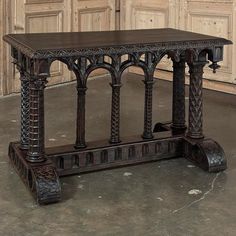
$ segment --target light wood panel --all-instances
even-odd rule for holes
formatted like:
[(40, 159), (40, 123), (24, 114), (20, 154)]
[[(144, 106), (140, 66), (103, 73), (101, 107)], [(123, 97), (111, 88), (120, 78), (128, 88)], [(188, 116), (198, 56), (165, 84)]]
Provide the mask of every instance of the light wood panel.
[[(169, 0), (165, 1), (161, 0), (151, 0), (147, 1), (143, 0), (121, 0), (121, 29), (137, 29), (158, 28), (162, 28), (169, 27), (176, 28), (176, 22), (177, 14), (176, 10), (177, 2), (176, 0)], [(159, 69), (163, 69), (172, 70), (172, 63), (166, 56), (158, 66)], [(130, 71), (136, 71), (136, 68), (131, 68)]]
[[(3, 57), (4, 55), (3, 53), (3, 49), (4, 45), (2, 39), (0, 42), (0, 95), (3, 95), (3, 71), (4, 73), (3, 67), (4, 69), (3, 63), (4, 65), (3, 61)], [(1, 12), (0, 16), (0, 37), (2, 38), (1, 36), (4, 35), (5, 31), (4, 33), (4, 24), (5, 26), (4, 17), (3, 10), (4, 8), (3, 1), (0, 1), (0, 14)]]
[[(81, 31), (85, 32), (86, 31), (100, 31), (115, 30), (116, 22), (115, 10), (116, 10), (116, 0), (76, 0), (72, 2), (72, 30), (76, 32)], [(104, 75), (108, 72), (102, 69), (98, 69), (90, 74), (90, 77)], [(74, 79), (74, 75), (73, 76)]]
[[(69, 1), (64, 0), (43, 0), (45, 1), (37, 0), (32, 0), (22, 1), (14, 0), (11, 13), (13, 21), (12, 24), (13, 29), (12, 30), (13, 33), (22, 33), (55, 32), (63, 32), (71, 30), (69, 21), (70, 17), (70, 8)], [(60, 83), (67, 81), (71, 79), (70, 73), (68, 71), (66, 66), (58, 62), (54, 62), (51, 67), (51, 76), (49, 79), (49, 85)], [(19, 91), (20, 88), (19, 73), (14, 69), (12, 78), (13, 78), (12, 84), (13, 84), (12, 88), (13, 92)]]
[[(5, 0), (0, 1), (1, 11), (5, 14), (0, 18), (5, 20), (2, 24), (1, 36), (6, 33), (23, 33), (52, 32), (81, 31), (115, 30), (115, 14), (116, 0), (13, 0), (11, 1)], [(12, 69), (11, 58), (9, 54), (9, 47), (1, 41), (1, 58), (6, 58), (5, 61), (1, 60), (0, 75), (0, 79), (1, 93), (6, 94), (19, 91), (20, 87), (19, 74), (16, 69)], [(58, 62), (53, 62), (51, 69), (51, 77), (49, 80), (49, 85), (66, 82), (75, 78), (68, 70), (66, 66)], [(101, 71), (93, 73), (93, 75), (101, 75)], [(5, 51), (2, 48), (7, 47)], [(9, 23), (6, 19), (10, 19)], [(3, 62), (6, 64), (3, 67)]]
[[(199, 0), (186, 0), (183, 7), (185, 10), (181, 16), (182, 18), (182, 25), (180, 25), (180, 28), (190, 31), (226, 38), (235, 41), (234, 31), (236, 23), (234, 19), (234, 14), (235, 14), (232, 0), (217, 1), (207, 0), (201, 0), (201, 3), (199, 5)], [(210, 69), (205, 69), (204, 77), (210, 80), (212, 80), (230, 83), (235, 83), (235, 76), (233, 67), (236, 61), (236, 56), (234, 46), (230, 45), (225, 47), (224, 54), (224, 61), (220, 63), (221, 67), (215, 75)]]
[(78, 0), (74, 0), (76, 1), (72, 1), (73, 17), (72, 16), (73, 31), (95, 31), (114, 30), (115, 28), (115, 1), (113, 0), (89, 0), (91, 1), (85, 0), (84, 1)]
[(12, 70), (12, 64), (8, 62), (10, 61), (7, 59), (11, 56), (9, 54), (8, 46), (3, 42), (2, 37), (9, 32), (9, 28), (8, 25), (10, 24), (11, 18), (8, 17), (8, 10), (10, 7), (10, 1), (2, 0), (0, 2), (0, 51), (0, 95), (3, 95), (8, 94), (8, 91), (11, 91), (11, 85), (12, 87), (11, 81), (8, 80), (8, 75), (11, 74)]
[[(131, 28), (150, 27), (165, 27), (167, 26), (199, 33), (208, 34), (229, 39), (233, 41), (235, 45), (226, 46), (224, 53), (224, 61), (220, 63), (221, 67), (214, 75), (211, 70), (206, 68), (204, 72), (204, 76), (207, 80), (204, 82), (204, 86), (217, 90), (232, 93), (236, 91), (234, 84), (236, 84), (236, 66), (235, 68), (236, 60), (236, 0), (189, 0), (167, 1), (151, 1), (154, 5), (151, 4), (149, 10), (147, 6), (150, 3), (145, 3), (145, 1), (140, 0), (136, 1), (132, 0), (127, 1), (123, 0), (124, 5), (123, 10), (127, 12), (123, 14), (124, 28)], [(156, 72), (165, 79), (172, 80), (172, 63), (165, 59), (157, 68), (165, 71), (162, 73)], [(155, 24), (153, 24), (150, 12), (154, 12), (155, 10), (159, 15), (158, 19), (155, 19)], [(130, 71), (136, 73), (142, 73), (141, 70), (135, 68), (131, 68)], [(186, 68), (186, 73), (188, 76), (188, 68)], [(137, 14), (137, 9), (139, 9), (139, 14)]]

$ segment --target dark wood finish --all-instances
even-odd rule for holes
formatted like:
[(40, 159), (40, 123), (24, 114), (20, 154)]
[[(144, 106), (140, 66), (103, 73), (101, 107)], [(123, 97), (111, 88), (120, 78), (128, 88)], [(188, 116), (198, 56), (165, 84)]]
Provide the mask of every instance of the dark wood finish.
[(146, 51), (170, 48), (174, 49), (181, 48), (186, 48), (204, 47), (204, 45), (208, 47), (213, 45), (220, 46), (232, 43), (228, 40), (221, 38), (210, 36), (184, 31), (172, 29), (152, 29), (150, 30), (135, 30), (92, 32), (55, 33), (16, 34), (12, 34), (4, 36), (4, 40), (9, 43), (17, 49), (22, 51), (26, 55), (32, 58), (67, 57), (79, 55), (112, 53), (119, 49), (119, 53), (126, 53), (134, 51)]
[(173, 134), (179, 134), (185, 132), (186, 128), (185, 121), (185, 59), (183, 55), (182, 56), (178, 62), (174, 60), (173, 63), (173, 83), (172, 108), (172, 125), (171, 127), (173, 131)]
[[(205, 170), (210, 171), (220, 171), (226, 169), (226, 160), (222, 148), (213, 140), (204, 138), (202, 128), (203, 124), (202, 97), (202, 75), (207, 59), (213, 63), (209, 66), (215, 71), (219, 67), (217, 63), (223, 59), (223, 46), (232, 43), (226, 39), (172, 29), (154, 29), (150, 30), (115, 31), (103, 32), (67, 33), (28, 34), (6, 35), (3, 39), (11, 45), (14, 61), (21, 75), (21, 142), (10, 143), (9, 150), (9, 156), (18, 173), (36, 198), (38, 202), (43, 204), (59, 201), (61, 192), (59, 177), (72, 174), (76, 174), (163, 159), (183, 156), (192, 161)], [(77, 107), (77, 118), (76, 139), (74, 144), (52, 148), (45, 150), (44, 137), (44, 89), (46, 85), (51, 63), (55, 60), (59, 60), (67, 65), (69, 70), (73, 71), (76, 75), (78, 96)], [(97, 68), (104, 68), (110, 72), (112, 80), (110, 84), (112, 90), (111, 113), (111, 129), (110, 136), (107, 140), (90, 143), (85, 141), (85, 123), (87, 79), (90, 73)], [(138, 66), (142, 68), (145, 74), (144, 81), (145, 96), (144, 101), (144, 125), (142, 134), (134, 137), (120, 137), (120, 91), (122, 87), (121, 77), (124, 70), (130, 66)], [(152, 107), (153, 77), (156, 66), (166, 54), (172, 59), (174, 68), (173, 79), (173, 108), (172, 121), (163, 124), (157, 123), (152, 131)], [(185, 112), (185, 95), (184, 80), (186, 62), (190, 67), (190, 85), (189, 120), (186, 135)], [(127, 60), (122, 61), (121, 56), (128, 54)], [(109, 62), (104, 58), (111, 57)]]

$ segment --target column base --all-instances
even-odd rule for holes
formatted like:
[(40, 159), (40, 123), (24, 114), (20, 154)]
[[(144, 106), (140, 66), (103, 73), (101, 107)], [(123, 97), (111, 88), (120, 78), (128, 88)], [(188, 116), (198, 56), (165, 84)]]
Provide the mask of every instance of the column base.
[(217, 172), (225, 170), (227, 167), (227, 162), (224, 151), (223, 150), (219, 144), (215, 141), (211, 139), (196, 140), (187, 138), (186, 139), (184, 150), (184, 157), (191, 161), (196, 165), (206, 171), (211, 172)]
[(35, 163), (41, 163), (46, 161), (46, 159), (44, 155), (43, 154), (40, 156), (29, 156), (27, 153), (26, 159), (28, 162)]
[(87, 145), (85, 144), (77, 144), (73, 146), (77, 149), (82, 149), (87, 147)]
[(197, 134), (190, 132), (192, 133), (187, 132), (186, 136), (191, 139), (203, 139), (204, 137), (204, 135), (203, 134), (195, 133)]
[(109, 140), (110, 145), (111, 144), (115, 144), (113, 145), (121, 143), (121, 140), (119, 139), (117, 140)]
[(173, 124), (169, 127), (171, 127), (172, 133), (174, 135), (186, 134), (185, 133), (187, 129), (187, 126), (174, 126)]
[(50, 160), (46, 160), (45, 162), (41, 163), (31, 163), (26, 160), (27, 151), (22, 150), (19, 143), (10, 143), (9, 148), (9, 157), (11, 162), (19, 175), (33, 196), (39, 204), (47, 204), (56, 202), (60, 201), (61, 193), (61, 188), (58, 175), (55, 168)]
[(152, 135), (143, 133), (141, 136), (143, 139), (148, 139), (146, 140), (151, 139), (153, 139), (154, 136), (151, 134)]

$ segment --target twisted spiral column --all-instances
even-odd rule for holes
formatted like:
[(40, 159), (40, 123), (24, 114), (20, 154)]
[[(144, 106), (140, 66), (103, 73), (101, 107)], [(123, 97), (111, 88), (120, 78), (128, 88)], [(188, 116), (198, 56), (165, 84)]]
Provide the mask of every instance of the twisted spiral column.
[(122, 85), (123, 84), (112, 84), (114, 83), (110, 84), (112, 88), (112, 97), (111, 116), (111, 128), (110, 143), (119, 143), (120, 141), (120, 89)]
[(21, 135), (20, 139), (21, 149), (25, 150), (28, 149), (29, 143), (29, 79), (26, 74), (22, 71), (20, 71), (21, 89)]
[(46, 78), (38, 77), (32, 77), (30, 78), (29, 87), (29, 147), (27, 155), (27, 160), (31, 162), (41, 162), (45, 160), (45, 155), (44, 157), (45, 152), (44, 135), (44, 89), (47, 82)]
[(85, 134), (85, 99), (86, 95), (87, 87), (78, 87), (77, 90), (77, 119), (76, 138), (76, 142), (75, 147), (78, 148), (84, 148), (86, 147)]
[(197, 62), (193, 62), (188, 64), (190, 69), (189, 71), (190, 75), (189, 99), (189, 124), (188, 129), (187, 136), (191, 138), (204, 138), (202, 126), (203, 128), (203, 109), (202, 88), (202, 83), (203, 69), (206, 63), (206, 62), (199, 61)]
[(183, 57), (179, 62), (173, 61), (173, 87), (172, 108), (172, 125), (171, 127), (174, 133), (180, 133), (184, 132), (186, 128), (185, 121), (185, 61)]
[(147, 80), (143, 81), (145, 85), (145, 97), (144, 114), (144, 129), (142, 137), (145, 139), (151, 139), (153, 138), (152, 127), (152, 104), (153, 90), (153, 86), (154, 82), (153, 79), (151, 80)]

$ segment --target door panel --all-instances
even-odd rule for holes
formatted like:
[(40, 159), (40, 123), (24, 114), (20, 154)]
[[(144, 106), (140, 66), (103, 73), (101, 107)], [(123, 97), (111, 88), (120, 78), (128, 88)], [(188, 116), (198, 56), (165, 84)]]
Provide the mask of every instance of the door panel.
[[(14, 0), (10, 1), (6, 0), (1, 0), (0, 5), (1, 19), (0, 34), (13, 33), (36, 32), (81, 31), (113, 30), (118, 27), (121, 29), (134, 29), (171, 27), (223, 37), (230, 39), (235, 43), (236, 37), (236, 0), (129, 0)], [(9, 48), (3, 41), (0, 45), (0, 57), (1, 61), (0, 68), (0, 92), (4, 94), (19, 91), (20, 80), (18, 72), (12, 69), (11, 58), (9, 54)], [(206, 68), (204, 77), (211, 80), (231, 84), (236, 82), (236, 63), (236, 43), (235, 45), (226, 47), (224, 53), (224, 60), (221, 64), (221, 69), (215, 74)], [(51, 70), (51, 77), (48, 84), (65, 82), (72, 79), (71, 74), (63, 64), (54, 61)], [(171, 61), (165, 58), (157, 67), (172, 72), (172, 65)], [(104, 72), (95, 71), (94, 75), (103, 75)]]
[[(80, 31), (82, 32), (87, 31), (100, 31), (115, 30), (115, 18), (116, 1), (114, 0), (74, 0), (72, 5), (73, 13), (72, 27), (73, 31), (77, 32)], [(102, 69), (97, 69), (96, 71), (92, 72), (90, 76), (94, 76), (103, 75), (107, 73), (107, 72)]]
[[(161, 0), (152, 0), (148, 1), (142, 0), (121, 0), (121, 28), (126, 30), (131, 29), (137, 29), (158, 28), (175, 27), (176, 23), (176, 14), (175, 9), (176, 5), (176, 1), (174, 0), (165, 1)], [(172, 69), (172, 64), (171, 60), (166, 57), (159, 63), (158, 68), (171, 71)], [(136, 71), (137, 69), (131, 68), (131, 71)]]
[[(61, 32), (70, 31), (69, 13), (70, 9), (69, 1), (63, 0), (43, 0), (45, 1), (37, 0), (28, 0), (24, 2), (15, 0), (12, 6), (13, 20), (13, 33), (38, 33), (57, 32)], [(51, 76), (48, 80), (49, 84), (55, 84), (60, 83), (71, 80), (71, 76), (66, 66), (58, 62), (54, 62), (51, 68)], [(19, 73), (14, 69), (13, 76), (13, 92), (17, 92), (20, 88)]]
[(73, 31), (97, 31), (114, 30), (115, 28), (115, 0), (94, 0), (88, 1), (84, 0), (76, 0), (78, 1), (73, 1)]
[[(200, 33), (226, 38), (234, 41), (235, 27), (235, 23), (233, 7), (233, 0), (216, 1), (208, 0), (207, 1), (203, 0), (199, 1), (193, 0), (187, 0), (184, 7), (185, 13), (180, 16), (184, 18), (181, 20), (182, 24), (180, 28), (190, 31)], [(235, 50), (234, 46), (230, 45), (231, 46), (225, 46), (224, 51), (224, 58), (223, 62), (220, 62), (221, 68), (214, 75), (210, 69), (205, 69), (204, 77), (211, 80), (215, 80), (221, 82), (235, 83), (235, 80), (233, 64), (236, 62)]]

